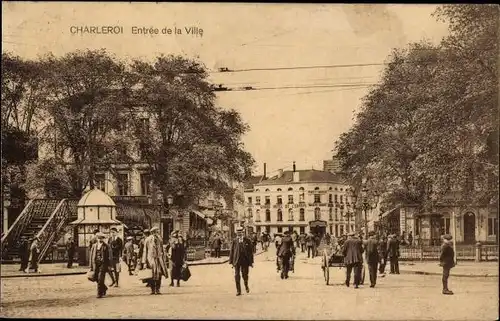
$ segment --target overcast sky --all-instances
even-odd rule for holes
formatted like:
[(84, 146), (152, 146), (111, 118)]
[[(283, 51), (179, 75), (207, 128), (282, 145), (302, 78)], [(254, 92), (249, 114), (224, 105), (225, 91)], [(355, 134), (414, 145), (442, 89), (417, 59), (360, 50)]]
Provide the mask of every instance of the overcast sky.
[[(160, 54), (184, 54), (190, 57), (198, 56), (210, 70), (216, 71), (220, 66), (235, 70), (241, 69), (341, 65), (374, 64), (383, 63), (393, 48), (424, 39), (437, 43), (447, 32), (447, 25), (437, 21), (430, 15), (436, 8), (432, 5), (367, 5), (269, 4), (121, 3), (22, 3), (2, 2), (2, 49), (30, 59), (49, 52), (59, 55), (78, 49), (105, 49), (123, 59), (137, 58), (151, 59)], [(331, 158), (335, 140), (353, 124), (354, 112), (360, 107), (360, 99), (370, 90), (366, 87), (338, 87), (277, 89), (224, 92), (217, 94), (220, 106), (237, 109), (251, 129), (244, 139), (245, 146), (257, 161), (256, 174), (262, 173), (263, 162), (267, 163), (268, 173), (281, 168), (289, 168), (295, 160), (299, 169), (322, 169), (322, 160)], [(258, 88), (327, 86), (354, 83), (368, 85), (377, 82), (383, 65), (322, 68), (222, 73), (211, 73), (213, 81), (230, 87), (251, 86)], [(103, 26), (122, 26), (125, 33), (117, 35), (75, 35), (70, 32), (70, 26)], [(183, 35), (132, 35), (132, 26), (183, 29)], [(186, 35), (185, 27), (197, 27), (203, 29), (203, 36)]]

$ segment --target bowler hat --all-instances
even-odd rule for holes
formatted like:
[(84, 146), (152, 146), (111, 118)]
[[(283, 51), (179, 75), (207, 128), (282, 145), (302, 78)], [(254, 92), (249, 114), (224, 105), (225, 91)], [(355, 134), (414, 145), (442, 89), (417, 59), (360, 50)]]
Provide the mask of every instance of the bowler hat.
[(285, 235), (289, 235), (290, 233), (291, 232), (287, 230), (285, 231), (284, 232)]
[(244, 230), (243, 227), (239, 227), (235, 230), (239, 232), (240, 232)]
[(155, 226), (156, 227), (152, 227), (150, 230), (151, 233), (155, 231), (158, 231), (159, 229), (159, 228)]
[(118, 232), (117, 228), (113, 227), (109, 230), (112, 231)]
[(96, 236), (98, 239), (105, 238), (105, 236), (102, 232), (98, 232), (96, 235)]
[(150, 230), (148, 229), (146, 229), (142, 232), (145, 233), (150, 233)]
[(442, 237), (446, 240), (452, 240), (452, 236), (449, 234), (447, 234)]

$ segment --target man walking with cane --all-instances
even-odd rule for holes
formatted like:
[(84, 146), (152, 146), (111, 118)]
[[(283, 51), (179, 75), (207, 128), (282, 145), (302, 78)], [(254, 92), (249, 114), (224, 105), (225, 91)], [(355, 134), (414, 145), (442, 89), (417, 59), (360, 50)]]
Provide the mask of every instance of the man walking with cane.
[(253, 267), (254, 260), (253, 253), (253, 246), (251, 240), (243, 236), (243, 228), (239, 227), (237, 230), (237, 237), (233, 241), (230, 250), (229, 260), (229, 264), (234, 268), (235, 274), (235, 280), (237, 293), (236, 296), (241, 296), (241, 286), (240, 281), (242, 275), (245, 287), (247, 294), (250, 291), (248, 283), (249, 267)]

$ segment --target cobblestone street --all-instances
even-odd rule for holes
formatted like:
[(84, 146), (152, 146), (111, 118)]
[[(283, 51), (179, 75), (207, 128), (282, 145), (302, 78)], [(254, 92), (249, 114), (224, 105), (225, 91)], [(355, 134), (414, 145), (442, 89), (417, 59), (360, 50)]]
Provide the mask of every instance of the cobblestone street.
[[(163, 280), (162, 296), (149, 296), (149, 290), (133, 276), (123, 273), (120, 288), (109, 288), (107, 298), (96, 299), (95, 284), (88, 282), (83, 275), (31, 278), (2, 279), (2, 292), (1, 313), (3, 317), (112, 318), (141, 317), (154, 318), (273, 319), (375, 319), (381, 320), (398, 319), (466, 320), (492, 320), (497, 318), (498, 307), (492, 303), (497, 301), (497, 278), (451, 278), (450, 286), (455, 292), (454, 296), (441, 295), (441, 281), (439, 276), (413, 275), (390, 275), (380, 279), (375, 290), (367, 287), (356, 290), (341, 285), (344, 275), (342, 270), (333, 269), (333, 285), (325, 286), (320, 266), (308, 263), (301, 253), (297, 259), (295, 271), (288, 280), (281, 280), (275, 271), (274, 250), (256, 256), (255, 268), (250, 271), (250, 294), (245, 293), (240, 297), (236, 297), (231, 267), (227, 264), (191, 267), (193, 277), (179, 288), (168, 288), (168, 281)], [(281, 302), (288, 302), (287, 309), (281, 308)]]

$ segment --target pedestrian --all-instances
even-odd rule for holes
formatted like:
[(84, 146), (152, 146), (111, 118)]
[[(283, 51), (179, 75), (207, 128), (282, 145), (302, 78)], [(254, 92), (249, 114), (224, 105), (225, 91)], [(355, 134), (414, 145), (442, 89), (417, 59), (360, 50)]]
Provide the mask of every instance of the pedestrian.
[(412, 231), (409, 231), (408, 238), (408, 243), (411, 248), (413, 242), (413, 238)]
[(170, 265), (171, 269), (170, 273), (171, 281), (170, 286), (173, 287), (174, 285), (174, 279), (178, 288), (180, 285), (181, 273), (182, 267), (184, 263), (186, 257), (184, 244), (181, 238), (179, 238), (179, 231), (175, 231), (171, 233), (170, 246), (168, 255), (170, 259)]
[(122, 239), (118, 235), (118, 230), (114, 227), (110, 229), (111, 236), (108, 242), (110, 246), (111, 250), (111, 265), (110, 274), (113, 273), (114, 275), (114, 280), (112, 279), (113, 283), (109, 286), (119, 287), (119, 275), (121, 271), (121, 265), (120, 258), (122, 257), (123, 247), (123, 243)]
[(254, 255), (256, 253), (258, 238), (257, 240), (257, 235), (256, 233), (252, 233), (252, 239), (253, 251)]
[(19, 247), (19, 255), (21, 262), (21, 263), (19, 271), (21, 271), (25, 272), (28, 267), (30, 254), (30, 245), (26, 237), (22, 236), (21, 239)]
[(300, 233), (299, 238), (299, 243), (302, 254), (303, 253), (305, 252), (306, 244), (306, 235), (304, 233)]
[(97, 242), (94, 242), (91, 248), (90, 253), (90, 270), (94, 272), (94, 279), (97, 283), (97, 298), (101, 298), (105, 296), (108, 288), (105, 284), (105, 275), (109, 272), (111, 265), (111, 250), (109, 245), (104, 242), (105, 235), (98, 231), (95, 235)]
[(314, 247), (315, 239), (314, 241), (314, 236), (310, 231), (306, 238), (306, 244), (307, 248), (308, 258), (312, 257), (313, 259), (315, 256)]
[(361, 240), (357, 238), (354, 232), (351, 232), (348, 234), (349, 238), (343, 243), (343, 249), (344, 263), (346, 267), (346, 279), (345, 283), (348, 288), (350, 284), (351, 273), (354, 269), (354, 284), (355, 288), (359, 288), (359, 284), (361, 283), (361, 270), (363, 262), (363, 256), (362, 258), (363, 248), (363, 244)]
[(420, 235), (417, 233), (415, 236), (415, 246), (419, 246), (420, 244)]
[(406, 231), (403, 231), (402, 234), (400, 242), (401, 245), (405, 245), (407, 244), (406, 241)]
[(293, 255), (295, 255), (295, 249), (293, 240), (290, 235), (290, 231), (285, 231), (282, 239), (278, 249), (278, 257), (281, 263), (281, 279), (288, 279), (288, 273), (290, 269), (290, 261)]
[(148, 285), (151, 289), (151, 294), (161, 295), (160, 291), (162, 276), (168, 277), (168, 273), (164, 259), (163, 247), (163, 243), (161, 239), (158, 234), (160, 228), (156, 227), (156, 226), (150, 229), (150, 235), (145, 239), (144, 246), (143, 254), (141, 259), (143, 267), (147, 268), (152, 270), (152, 279), (149, 280)]
[(390, 263), (390, 274), (399, 274), (399, 243), (397, 239), (395, 234), (393, 234), (389, 236), (387, 244), (387, 253)]
[(97, 237), (97, 233), (101, 232), (98, 230), (100, 229), (94, 229), (93, 231), (93, 235), (90, 239), (89, 241), (89, 245), (87, 251), (87, 258), (91, 259), (90, 258), (90, 252), (92, 248), (93, 244), (97, 243), (98, 241)]
[(242, 276), (244, 282), (245, 288), (247, 293), (251, 292), (250, 291), (248, 283), (249, 279), (249, 267), (253, 267), (254, 259), (251, 242), (248, 238), (243, 236), (243, 228), (239, 227), (236, 232), (237, 236), (233, 241), (231, 245), (229, 257), (229, 264), (234, 268), (235, 274), (235, 282), (237, 291), (236, 296), (241, 296), (241, 286), (240, 281)]
[(455, 294), (448, 288), (448, 282), (450, 271), (455, 265), (455, 255), (454, 250), (452, 246), (452, 236), (448, 234), (443, 236), (443, 243), (441, 247), (440, 261), (440, 265), (443, 269), (442, 278), (442, 282), (443, 288), (442, 293), (446, 295), (451, 295)]
[(212, 244), (214, 249), (215, 255), (216, 258), (220, 258), (220, 254), (222, 242), (221, 238), (219, 234), (216, 234)]
[(143, 235), (140, 240), (139, 243), (138, 257), (138, 261), (139, 269), (141, 269), (143, 268), (142, 263), (142, 258), (144, 250), (145, 239), (149, 236), (150, 236), (150, 232), (149, 229), (145, 229), (144, 231), (143, 229)]
[(135, 258), (134, 248), (133, 237), (128, 235), (126, 244), (124, 246), (124, 261), (127, 263), (129, 275), (133, 275), (132, 271), (134, 270), (134, 256)]
[(29, 269), (34, 271), (32, 272), (38, 272), (38, 260), (40, 251), (39, 246), (38, 244), (39, 240), (38, 236), (35, 236), (32, 241), (30, 248), (30, 255), (29, 259), (30, 265)]
[(375, 287), (377, 278), (377, 268), (379, 260), (378, 246), (378, 242), (374, 231), (370, 231), (368, 234), (369, 239), (365, 243), (365, 255), (369, 273), (370, 281), (370, 286), (371, 288)]
[(268, 233), (267, 232), (263, 232), (262, 238), (263, 246), (263, 250), (267, 252), (268, 250), (270, 239), (270, 237)]
[(296, 247), (298, 247), (298, 235), (296, 231), (293, 231), (293, 232), (291, 236), (293, 242), (293, 246)]
[(325, 236), (325, 243), (328, 245), (330, 245), (331, 241), (331, 237), (329, 233), (326, 233)]
[(66, 250), (68, 258), (67, 268), (72, 268), (73, 261), (76, 248), (76, 245), (72, 237), (70, 236), (66, 244)]
[(379, 243), (378, 249), (379, 253), (379, 274), (381, 274), (381, 277), (385, 277), (385, 269), (387, 262), (387, 258), (388, 254), (387, 249), (387, 239), (385, 235), (382, 235), (382, 237)]

